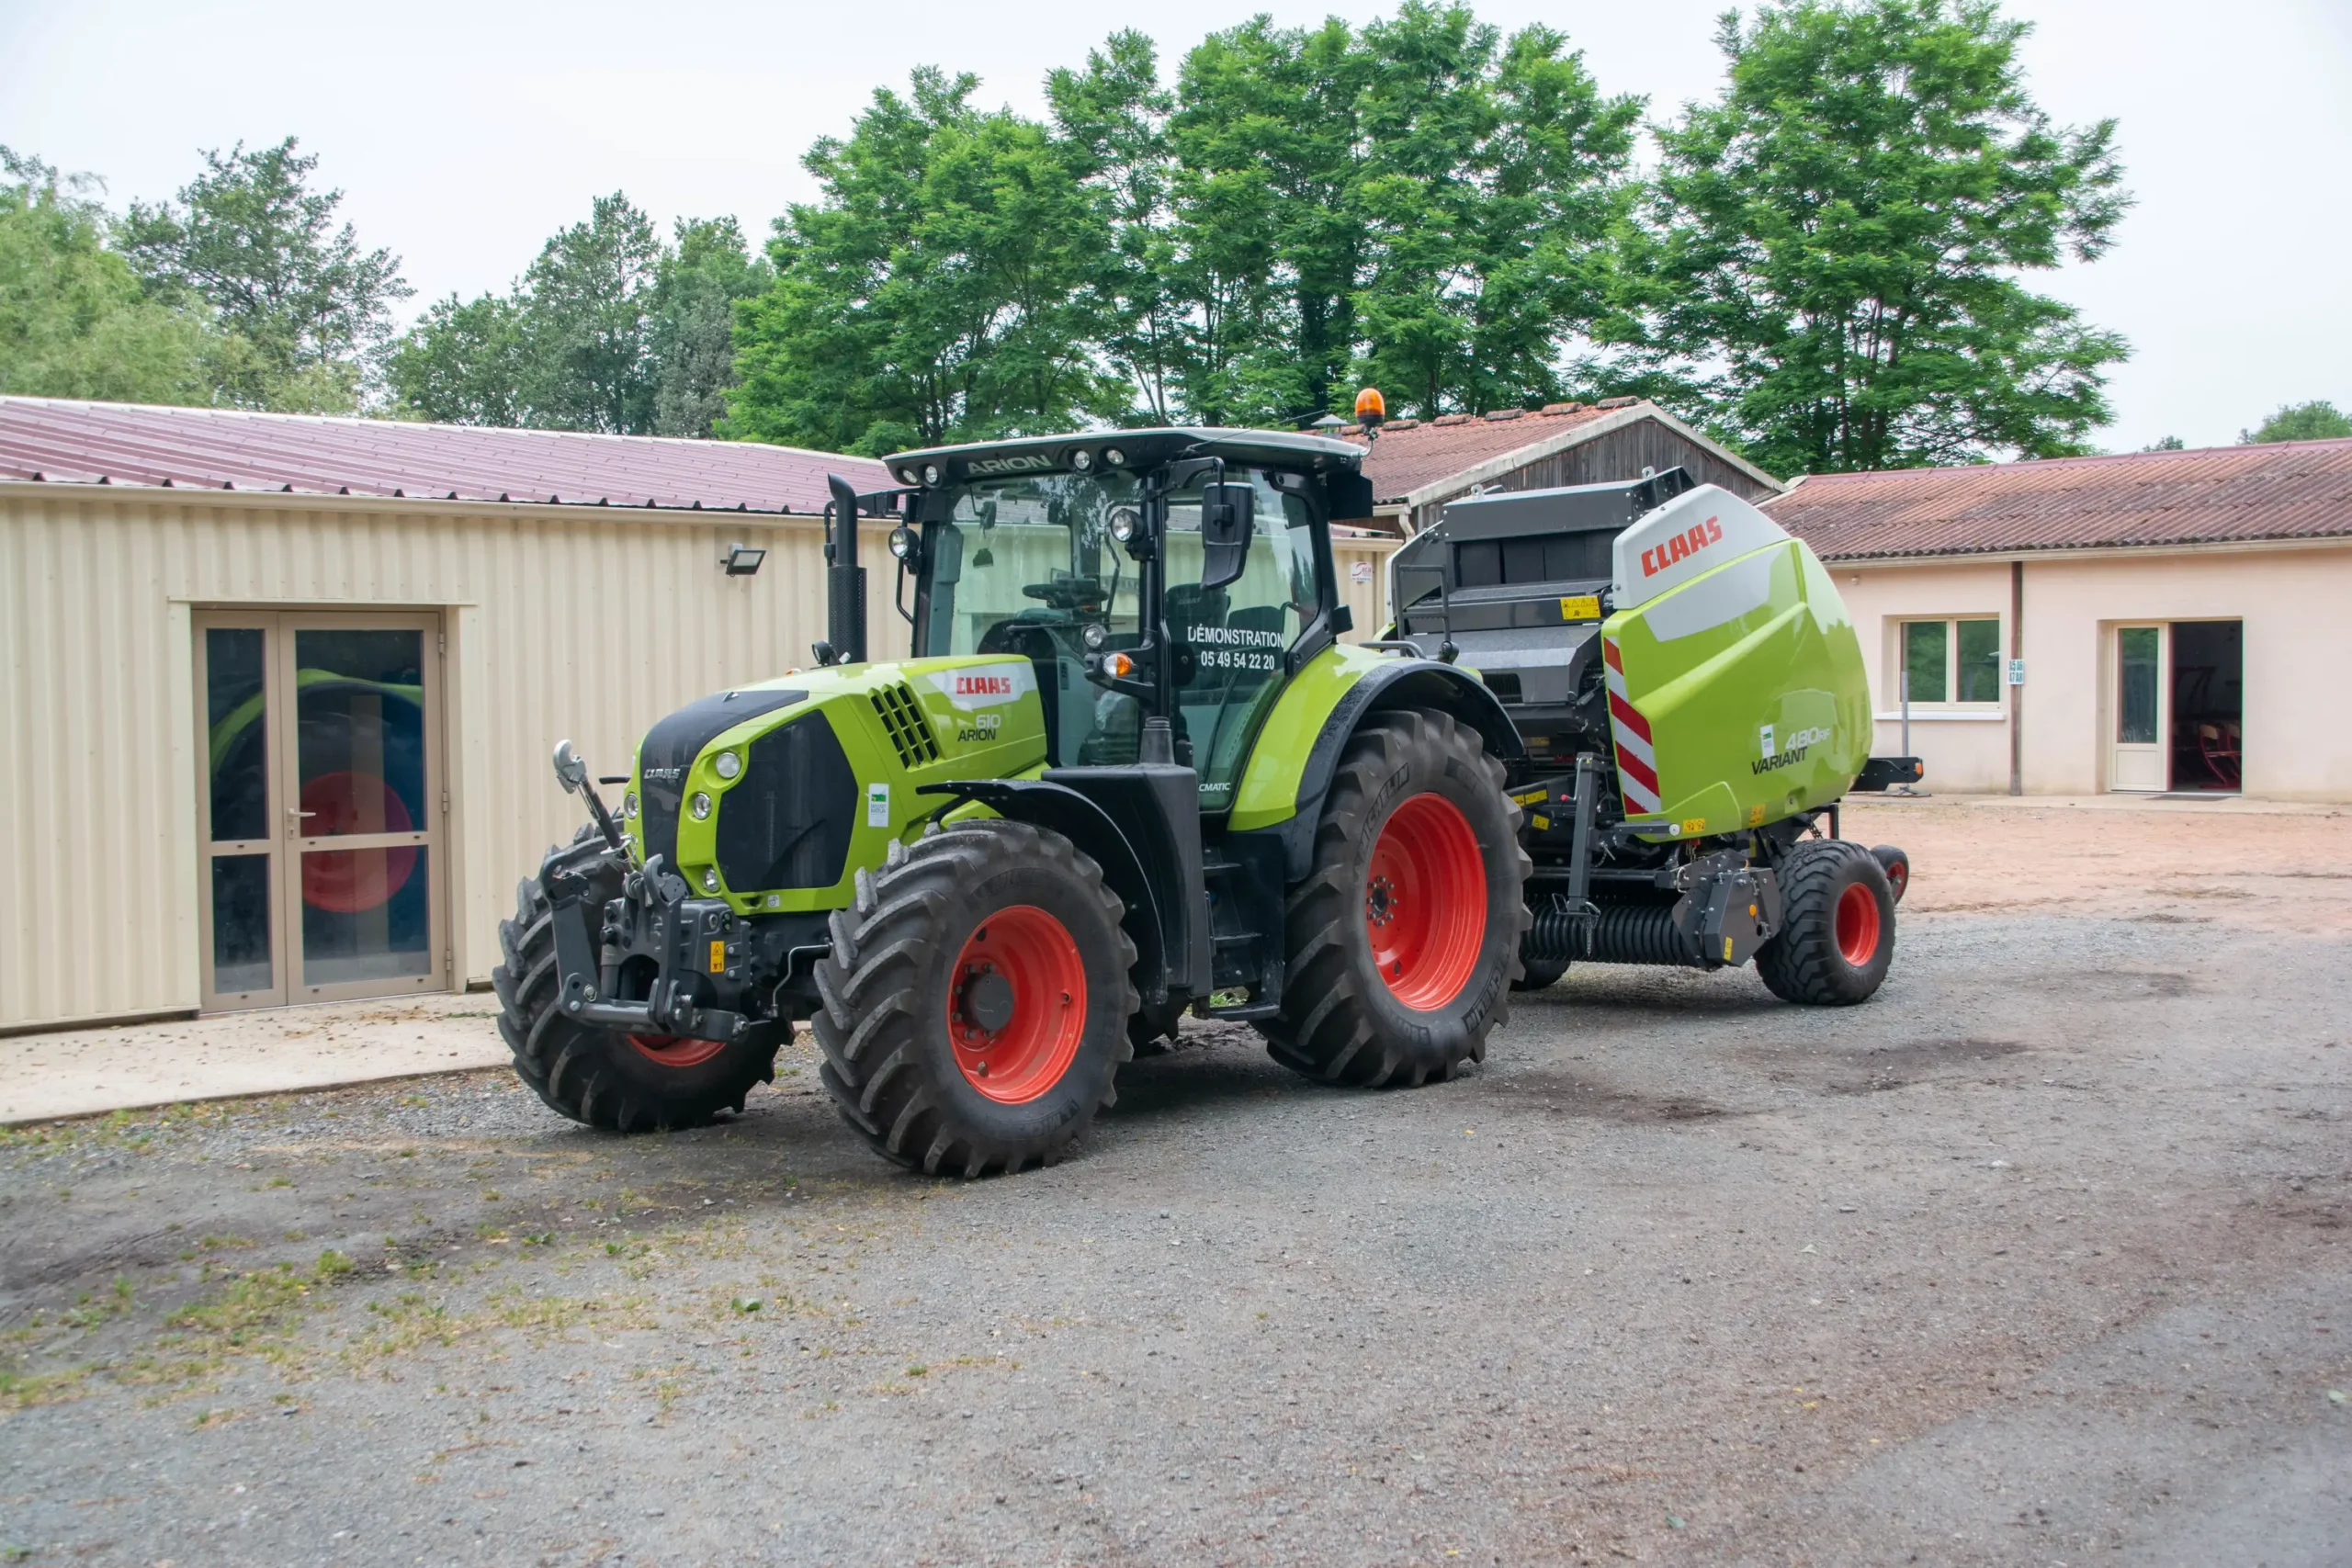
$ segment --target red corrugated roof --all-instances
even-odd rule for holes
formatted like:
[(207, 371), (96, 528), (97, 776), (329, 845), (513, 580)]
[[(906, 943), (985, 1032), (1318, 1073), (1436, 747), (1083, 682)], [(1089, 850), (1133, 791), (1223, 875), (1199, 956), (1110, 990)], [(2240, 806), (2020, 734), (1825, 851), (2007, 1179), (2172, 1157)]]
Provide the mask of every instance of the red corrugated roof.
[(827, 474), (836, 472), (863, 492), (886, 488), (892, 482), (881, 465), (870, 459), (754, 444), (485, 428), (0, 396), (0, 479), (430, 499), (814, 513), (825, 505)]
[(1813, 477), (1765, 504), (1775, 518), (1827, 560), (2352, 536), (2352, 439)]
[[(1602, 417), (1600, 409), (1582, 404), (1558, 404), (1541, 412), (1504, 411), (1498, 413), (1446, 415), (1435, 421), (1394, 420), (1384, 426), (1364, 464), (1364, 473), (1373, 480), (1378, 503), (1397, 502), (1425, 486), (1449, 479), (1481, 463), (1544, 442), (1548, 438)], [(1360, 427), (1332, 432), (1341, 439), (1361, 442)]]

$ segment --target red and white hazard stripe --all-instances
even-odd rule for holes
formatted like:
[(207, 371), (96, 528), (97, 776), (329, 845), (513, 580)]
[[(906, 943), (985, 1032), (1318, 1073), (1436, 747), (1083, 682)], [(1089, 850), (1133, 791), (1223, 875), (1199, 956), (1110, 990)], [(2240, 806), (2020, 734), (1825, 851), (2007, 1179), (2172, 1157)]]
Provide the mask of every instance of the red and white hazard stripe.
[(1618, 647), (1613, 639), (1604, 637), (1602, 645), (1610, 713), (1623, 806), (1627, 817), (1656, 816), (1662, 810), (1650, 725), (1632, 704)]

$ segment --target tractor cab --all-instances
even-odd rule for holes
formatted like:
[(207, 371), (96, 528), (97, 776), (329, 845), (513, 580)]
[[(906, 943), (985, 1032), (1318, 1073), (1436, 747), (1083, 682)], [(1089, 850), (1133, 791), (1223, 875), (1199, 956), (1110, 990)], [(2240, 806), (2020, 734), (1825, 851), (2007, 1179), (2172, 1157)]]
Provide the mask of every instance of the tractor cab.
[[(1331, 569), (1329, 522), (1369, 511), (1358, 447), (1314, 436), (1149, 429), (1076, 441), (1067, 436), (929, 449), (893, 456), (888, 464), (910, 491), (860, 499), (861, 509), (903, 517), (891, 540), (900, 576), (895, 597), (910, 622), (916, 659), (1013, 652), (1031, 661), (1044, 711), (1047, 766), (1096, 768), (1166, 761), (1195, 770), (1201, 811), (1219, 813), (1230, 807), (1250, 745), (1287, 679), (1349, 627)], [(1167, 753), (1146, 755), (1152, 719), (1166, 720)]]

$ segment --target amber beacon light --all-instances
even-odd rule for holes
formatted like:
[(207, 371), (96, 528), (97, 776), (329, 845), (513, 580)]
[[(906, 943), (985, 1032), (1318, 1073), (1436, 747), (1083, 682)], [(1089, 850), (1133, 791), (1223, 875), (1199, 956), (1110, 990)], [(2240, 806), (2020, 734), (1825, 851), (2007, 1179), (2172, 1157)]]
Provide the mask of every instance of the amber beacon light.
[(1375, 432), (1385, 418), (1385, 398), (1376, 388), (1366, 387), (1358, 393), (1353, 411), (1358, 422), (1364, 425), (1368, 433)]

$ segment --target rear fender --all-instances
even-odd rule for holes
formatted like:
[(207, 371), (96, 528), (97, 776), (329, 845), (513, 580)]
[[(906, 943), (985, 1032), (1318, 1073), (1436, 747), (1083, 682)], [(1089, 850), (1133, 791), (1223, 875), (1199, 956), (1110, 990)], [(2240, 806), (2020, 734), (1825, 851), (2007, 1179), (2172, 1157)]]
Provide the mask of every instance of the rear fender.
[[(1526, 755), (1521, 739), (1498, 698), (1471, 671), (1436, 660), (1385, 657), (1366, 669), (1334, 702), (1316, 733), (1300, 773), (1293, 816), (1270, 827), (1282, 836), (1288, 883), (1304, 880), (1312, 867), (1314, 836), (1325, 798), (1346, 747), (1363, 723), (1376, 714), (1405, 708), (1428, 708), (1444, 712), (1479, 732), (1488, 752), (1510, 761)], [(1271, 725), (1260, 735), (1261, 747), (1274, 732)]]

